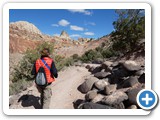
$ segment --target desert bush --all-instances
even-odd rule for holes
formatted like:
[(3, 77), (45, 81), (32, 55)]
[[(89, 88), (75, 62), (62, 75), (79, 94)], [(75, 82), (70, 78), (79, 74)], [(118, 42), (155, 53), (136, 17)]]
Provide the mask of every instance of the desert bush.
[(9, 95), (17, 94), (18, 93), (26, 89), (27, 89), (27, 87), (31, 86), (33, 82), (24, 80), (20, 80), (16, 82), (15, 82), (11, 84), (10, 83), (9, 90)]
[(79, 59), (79, 55), (78, 54), (74, 54), (71, 56), (74, 60), (78, 60)]
[(49, 49), (52, 54), (54, 45), (53, 43), (45, 42), (41, 43), (43, 44), (38, 45), (36, 49), (30, 50), (28, 49), (24, 55), (22, 59), (19, 63), (14, 69), (13, 77), (12, 82), (9, 87), (10, 87), (10, 91), (9, 89), (10, 94), (11, 96), (11, 94), (19, 92), (25, 88), (28, 84), (29, 83), (32, 81), (33, 81), (33, 76), (31, 75), (31, 71), (36, 60), (36, 59), (40, 58), (40, 54), (39, 53), (42, 49), (48, 47), (46, 48), (50, 48)]

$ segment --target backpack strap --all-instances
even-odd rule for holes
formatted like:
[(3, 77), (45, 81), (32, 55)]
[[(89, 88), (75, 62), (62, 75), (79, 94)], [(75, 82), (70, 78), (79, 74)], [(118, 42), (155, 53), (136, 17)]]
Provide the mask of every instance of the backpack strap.
[(41, 59), (45, 66), (50, 70), (51, 69), (44, 59)]

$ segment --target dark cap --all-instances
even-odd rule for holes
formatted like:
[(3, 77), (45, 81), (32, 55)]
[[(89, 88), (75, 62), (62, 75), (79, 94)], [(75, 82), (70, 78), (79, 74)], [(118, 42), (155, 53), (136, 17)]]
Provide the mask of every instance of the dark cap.
[(50, 52), (48, 48), (44, 48), (41, 52), (41, 55), (44, 56), (49, 56)]

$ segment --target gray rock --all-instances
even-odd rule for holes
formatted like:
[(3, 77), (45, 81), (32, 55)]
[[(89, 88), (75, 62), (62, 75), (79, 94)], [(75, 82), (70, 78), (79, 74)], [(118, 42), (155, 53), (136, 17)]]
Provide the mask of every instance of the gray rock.
[(83, 93), (86, 93), (91, 90), (94, 83), (99, 80), (100, 79), (98, 79), (95, 77), (89, 77), (91, 78), (87, 78), (85, 82), (81, 84), (78, 88), (79, 91)]
[(113, 104), (115, 105), (111, 106), (117, 109), (125, 109), (125, 107), (123, 103), (124, 102), (122, 102), (118, 104)]
[(106, 61), (102, 64), (102, 68), (104, 68), (105, 69), (113, 64), (114, 63), (110, 61)]
[(106, 61), (104, 63), (103, 62), (101, 66), (103, 70), (104, 68), (106, 72), (111, 72), (112, 71), (112, 67), (110, 67), (113, 63), (114, 62)]
[(119, 91), (117, 91), (111, 94), (112, 95), (107, 96), (102, 99), (102, 102), (108, 105), (114, 105), (119, 104), (125, 100), (129, 99), (128, 98), (127, 94), (123, 92)]
[(113, 67), (108, 67), (106, 70), (106, 72), (112, 72)]
[(119, 62), (115, 62), (110, 66), (113, 67), (117, 67), (119, 64)]
[(90, 69), (91, 67), (92, 66), (88, 65), (84, 68)]
[(87, 101), (80, 99), (78, 99), (73, 102), (73, 106), (75, 109), (79, 108), (81, 104), (85, 103)]
[(86, 65), (86, 67), (90, 69), (87, 71), (91, 72), (96, 68), (94, 67), (93, 66), (89, 68), (89, 65), (88, 67)]
[(78, 108), (81, 109), (116, 109), (112, 107), (111, 106), (99, 104), (97, 103), (88, 102), (83, 104), (82, 103), (81, 107)]
[(98, 77), (96, 78), (101, 79), (108, 77), (107, 76), (112, 74), (108, 72), (107, 72), (98, 72), (94, 74), (94, 77)]
[(134, 61), (128, 60), (129, 61), (125, 61), (122, 65), (129, 71), (137, 71), (141, 69), (141, 66), (139, 65)]
[(144, 70), (140, 70), (136, 72), (135, 75), (138, 76), (142, 76), (140, 75), (144, 74)]
[(145, 83), (145, 73), (143, 73), (138, 79), (139, 82), (141, 83)]
[(104, 90), (104, 87), (110, 84), (106, 81), (104, 80), (100, 80), (94, 83), (94, 86), (100, 90)]
[(97, 94), (97, 96), (90, 102), (96, 103), (101, 101), (104, 97), (105, 96), (101, 94)]
[(139, 93), (140, 90), (142, 90), (142, 88), (135, 88), (131, 89), (127, 91), (128, 99), (128, 104), (131, 105), (138, 105), (137, 102), (136, 98), (138, 93)]
[(128, 72), (125, 68), (121, 66), (122, 67), (114, 68), (113, 67), (112, 74), (113, 77), (118, 79), (121, 78), (125, 77), (130, 76), (130, 72)]
[(85, 96), (85, 99), (89, 101), (93, 99), (97, 96), (97, 91), (95, 90), (91, 90), (93, 91), (89, 91)]
[(102, 69), (101, 72), (105, 72), (105, 69)]
[(93, 74), (94, 74), (101, 71), (102, 69), (101, 65), (100, 67), (99, 65), (98, 67), (90, 69), (89, 71)]
[(125, 79), (121, 87), (122, 88), (133, 87), (134, 85), (138, 83), (138, 81), (137, 77), (129, 77), (126, 81)]
[(117, 85), (115, 84), (111, 84), (113, 85), (109, 85), (105, 86), (104, 91), (104, 92), (106, 95), (110, 95), (112, 93), (116, 91)]

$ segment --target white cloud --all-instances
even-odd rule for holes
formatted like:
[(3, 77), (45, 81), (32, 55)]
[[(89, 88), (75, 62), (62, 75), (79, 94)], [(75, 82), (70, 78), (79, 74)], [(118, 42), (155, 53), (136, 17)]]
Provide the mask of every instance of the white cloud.
[(92, 15), (92, 12), (89, 11), (84, 9), (69, 9), (67, 10), (73, 13), (78, 12), (78, 13), (82, 13), (86, 15)]
[(84, 34), (86, 35), (93, 36), (95, 34), (92, 32), (85, 32)]
[(59, 25), (57, 24), (52, 24), (51, 26), (55, 27), (59, 27)]
[(76, 37), (81, 37), (81, 35), (77, 34), (73, 34), (69, 36), (73, 38)]
[(70, 25), (70, 29), (72, 30), (79, 31), (83, 31), (85, 29), (82, 27), (77, 26), (73, 25)]
[(57, 23), (61, 26), (66, 26), (70, 24), (71, 23), (64, 19), (61, 20)]

